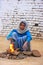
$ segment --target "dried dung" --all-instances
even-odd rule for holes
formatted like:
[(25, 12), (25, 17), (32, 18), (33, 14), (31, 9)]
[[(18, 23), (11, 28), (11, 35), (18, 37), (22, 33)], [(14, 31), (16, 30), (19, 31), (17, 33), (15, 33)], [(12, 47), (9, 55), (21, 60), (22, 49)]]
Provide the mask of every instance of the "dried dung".
[(39, 51), (37, 50), (33, 50), (32, 53), (33, 56), (36, 57), (40, 57), (41, 55)]

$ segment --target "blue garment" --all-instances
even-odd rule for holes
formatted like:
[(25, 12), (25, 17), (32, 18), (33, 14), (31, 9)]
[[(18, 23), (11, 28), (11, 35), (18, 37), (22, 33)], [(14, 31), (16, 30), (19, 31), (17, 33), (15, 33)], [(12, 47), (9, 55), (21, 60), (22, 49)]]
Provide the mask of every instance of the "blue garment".
[(7, 39), (10, 39), (11, 38), (15, 40), (14, 43), (16, 48), (18, 48), (22, 49), (22, 47), (25, 42), (30, 43), (30, 42), (32, 39), (32, 37), (29, 31), (26, 31), (26, 32), (22, 34), (18, 33), (19, 32), (15, 29), (14, 29), (7, 35)]

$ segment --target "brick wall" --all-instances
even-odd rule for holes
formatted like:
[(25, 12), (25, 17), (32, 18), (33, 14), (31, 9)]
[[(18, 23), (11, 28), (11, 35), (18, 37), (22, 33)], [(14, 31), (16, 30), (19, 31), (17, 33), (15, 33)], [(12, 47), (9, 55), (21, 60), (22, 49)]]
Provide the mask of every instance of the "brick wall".
[(0, 28), (2, 28), (2, 30), (0, 32), (0, 36), (6, 36), (13, 28), (17, 28), (19, 22), (23, 19), (25, 19), (27, 21), (28, 25), (28, 27), (31, 33), (32, 33), (32, 37), (34, 38), (38, 38), (43, 39), (43, 0), (0, 0), (0, 22), (2, 23), (2, 27), (0, 23)]

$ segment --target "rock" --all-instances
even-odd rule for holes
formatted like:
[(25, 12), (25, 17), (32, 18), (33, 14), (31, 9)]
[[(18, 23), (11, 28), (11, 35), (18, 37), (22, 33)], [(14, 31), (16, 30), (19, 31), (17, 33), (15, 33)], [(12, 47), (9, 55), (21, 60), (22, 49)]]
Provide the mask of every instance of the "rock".
[(12, 56), (10, 56), (6, 59), (12, 59)]
[(16, 51), (10, 54), (16, 55), (16, 56), (20, 54), (20, 52), (18, 51)]
[(0, 57), (3, 58), (7, 57), (6, 56), (5, 54), (0, 53)]
[(7, 52), (3, 52), (2, 54), (7, 55)]
[(23, 59), (27, 57), (25, 55), (21, 53), (21, 55), (20, 53), (17, 57), (17, 59)]
[(7, 54), (11, 54), (10, 49), (9, 49), (5, 52), (7, 52)]
[(16, 56), (12, 56), (12, 59), (16, 59), (18, 57)]
[(28, 51), (23, 51), (23, 54), (26, 55), (31, 56), (32, 52)]
[(32, 53), (33, 56), (36, 57), (41, 57), (41, 55), (39, 51), (37, 50), (33, 50)]
[(0, 57), (2, 57), (2, 53), (0, 53)]
[(9, 59), (10, 54), (7, 54), (6, 58)]
[(17, 47), (16, 51), (20, 51), (19, 47), (18, 49)]

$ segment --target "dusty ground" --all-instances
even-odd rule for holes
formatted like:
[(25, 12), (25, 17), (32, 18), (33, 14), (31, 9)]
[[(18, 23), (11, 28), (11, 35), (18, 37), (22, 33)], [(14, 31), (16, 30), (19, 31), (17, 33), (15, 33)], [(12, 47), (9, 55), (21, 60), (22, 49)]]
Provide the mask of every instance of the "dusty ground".
[[(2, 64), (7, 65), (43, 65), (43, 40), (32, 40), (31, 43), (31, 48), (32, 50), (35, 49), (40, 51), (41, 55), (41, 57), (28, 57), (24, 59), (20, 60), (12, 60), (1, 58), (0, 59), (0, 65), (4, 65)], [(0, 52), (7, 51), (5, 50), (9, 47), (9, 43), (11, 43), (5, 39), (7, 38), (3, 37), (0, 37)]]

